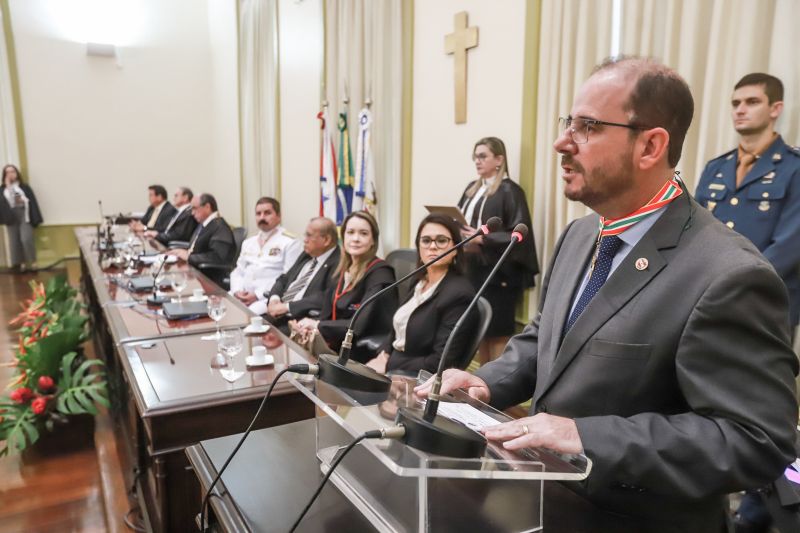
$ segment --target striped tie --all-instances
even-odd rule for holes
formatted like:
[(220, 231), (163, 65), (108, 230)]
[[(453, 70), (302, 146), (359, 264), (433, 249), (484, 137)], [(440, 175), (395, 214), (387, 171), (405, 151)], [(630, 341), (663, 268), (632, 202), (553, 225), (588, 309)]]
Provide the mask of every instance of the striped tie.
[(301, 291), (305, 289), (311, 278), (317, 266), (317, 258), (313, 258), (310, 268), (300, 277), (291, 283), (281, 300), (284, 302), (291, 302)]

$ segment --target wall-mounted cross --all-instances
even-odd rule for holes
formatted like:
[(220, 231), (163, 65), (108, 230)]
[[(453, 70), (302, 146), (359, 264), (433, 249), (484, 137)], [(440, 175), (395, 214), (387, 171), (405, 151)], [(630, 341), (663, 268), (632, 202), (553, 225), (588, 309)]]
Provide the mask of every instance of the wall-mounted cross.
[(461, 12), (454, 15), (454, 32), (445, 36), (445, 53), (454, 55), (455, 112), (455, 124), (466, 123), (466, 114), (467, 108), (466, 104), (467, 60), (466, 54), (468, 49), (478, 46), (478, 27), (467, 27), (467, 12)]

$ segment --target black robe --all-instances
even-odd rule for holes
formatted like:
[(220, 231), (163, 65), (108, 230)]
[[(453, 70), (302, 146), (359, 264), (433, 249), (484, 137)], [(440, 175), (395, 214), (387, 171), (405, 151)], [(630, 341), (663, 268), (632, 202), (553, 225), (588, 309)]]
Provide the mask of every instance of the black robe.
[(171, 227), (165, 231), (159, 232), (155, 239), (159, 242), (165, 245), (173, 241), (182, 241), (189, 242), (198, 224), (192, 213), (191, 207), (185, 209), (179, 214), (177, 219)]
[[(518, 184), (506, 177), (492, 196), (482, 196), (478, 201), (473, 213), (472, 220), (467, 221), (471, 226), (476, 228), (495, 215), (504, 222), (501, 229), (483, 237), (483, 244), (480, 248), (480, 253), (467, 253), (468, 273), (470, 278), (477, 287), (484, 281), (511, 240), (511, 233), (514, 227), (521, 222), (529, 228), (528, 236), (516, 246), (489, 285), (528, 288), (535, 286), (535, 277), (540, 271), (536, 252), (534, 235), (531, 226), (531, 218), (524, 192)], [(468, 202), (466, 192), (473, 183), (469, 184), (458, 204), (463, 211)]]
[[(31, 187), (26, 184), (20, 183), (20, 187), (29, 201), (28, 207), (29, 209), (30, 224), (34, 227), (39, 226), (44, 221), (34, 193)], [(6, 200), (5, 195), (6, 185), (0, 185), (0, 225), (11, 225), (16, 223), (16, 218), (14, 217), (13, 210)]]
[[(395, 281), (394, 269), (382, 259), (377, 259), (357, 284), (336, 298), (337, 293), (342, 291), (337, 288), (344, 282), (339, 279), (329, 289), (325, 296), (318, 326), (318, 330), (328, 345), (335, 350), (338, 350), (345, 336), (350, 320), (363, 301), (391, 284)], [(380, 300), (372, 303), (360, 313), (354, 327), (353, 349), (351, 353), (354, 360), (365, 362), (377, 354), (357, 349), (357, 341), (364, 336), (389, 335), (392, 328), (392, 318), (398, 306), (397, 290), (392, 290), (382, 296)]]
[[(167, 200), (161, 209), (153, 227), (148, 227), (148, 229), (152, 229), (161, 232), (165, 230), (169, 222), (176, 213), (176, 208), (169, 202)], [(150, 205), (141, 219), (141, 223), (147, 226), (149, 220), (155, 208), (151, 205)]]

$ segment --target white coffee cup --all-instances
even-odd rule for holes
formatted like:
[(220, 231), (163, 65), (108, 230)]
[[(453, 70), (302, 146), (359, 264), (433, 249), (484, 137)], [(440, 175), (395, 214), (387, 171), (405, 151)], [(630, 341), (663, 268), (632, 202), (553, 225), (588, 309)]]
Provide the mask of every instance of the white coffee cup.
[(254, 346), (252, 349), (252, 357), (254, 360), (261, 361), (265, 359), (267, 354), (267, 349), (263, 346)]
[(199, 299), (203, 298), (204, 294), (204, 292), (202, 288), (195, 288), (192, 293), (194, 298)]
[(251, 317), (250, 322), (250, 326), (254, 329), (261, 329), (263, 326), (263, 317), (259, 316), (254, 316), (256, 317)]

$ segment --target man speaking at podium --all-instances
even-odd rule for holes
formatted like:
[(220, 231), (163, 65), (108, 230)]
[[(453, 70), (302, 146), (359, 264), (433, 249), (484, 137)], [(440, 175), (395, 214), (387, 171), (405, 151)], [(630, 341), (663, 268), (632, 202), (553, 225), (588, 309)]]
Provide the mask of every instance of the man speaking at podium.
[[(501, 357), (472, 375), (455, 369), (445, 372), (442, 393), (462, 386), (473, 396), (502, 409), (532, 398), (531, 416), (486, 430), (486, 437), (512, 449), (537, 445), (564, 453), (584, 453), (594, 462), (591, 474), (575, 488), (604, 510), (640, 519), (644, 531), (726, 531), (726, 493), (768, 485), (794, 460), (794, 430), (797, 420), (794, 379), (798, 364), (789, 344), (788, 296), (779, 276), (750, 242), (723, 225), (691, 198), (674, 174), (693, 112), (693, 100), (687, 84), (677, 73), (649, 59), (625, 58), (603, 62), (581, 88), (553, 146), (561, 156), (565, 195), (590, 207), (596, 213), (569, 224), (557, 244), (544, 281), (538, 314), (522, 333), (512, 338)], [(417, 392), (426, 395), (427, 383)]]

